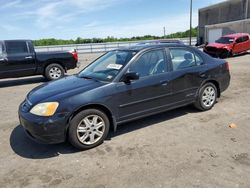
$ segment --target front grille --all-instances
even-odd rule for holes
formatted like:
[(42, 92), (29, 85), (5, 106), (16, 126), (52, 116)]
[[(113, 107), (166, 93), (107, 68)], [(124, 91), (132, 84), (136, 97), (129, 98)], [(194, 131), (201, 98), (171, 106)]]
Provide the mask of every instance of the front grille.
[(217, 48), (215, 47), (206, 47), (206, 50), (209, 52), (214, 52), (214, 54), (217, 50)]

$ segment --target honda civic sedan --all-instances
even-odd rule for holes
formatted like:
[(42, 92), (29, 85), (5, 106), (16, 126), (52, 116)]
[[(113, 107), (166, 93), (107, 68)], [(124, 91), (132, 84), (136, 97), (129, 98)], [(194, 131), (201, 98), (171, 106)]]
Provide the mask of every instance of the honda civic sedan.
[(96, 60), (84, 69), (78, 74), (70, 76), (54, 81), (46, 83), (32, 90), (20, 105), (19, 110), (19, 115), (20, 123), (31, 138), (43, 143), (60, 143), (67, 140), (74, 146), (82, 150), (92, 148), (102, 143), (111, 129), (116, 130), (117, 125), (130, 121), (187, 105), (192, 104), (202, 111), (210, 110), (215, 104), (218, 97), (228, 88), (230, 81), (229, 65), (226, 61), (213, 58), (197, 49), (180, 44), (148, 44), (150, 45), (135, 46), (116, 50), (108, 52)]

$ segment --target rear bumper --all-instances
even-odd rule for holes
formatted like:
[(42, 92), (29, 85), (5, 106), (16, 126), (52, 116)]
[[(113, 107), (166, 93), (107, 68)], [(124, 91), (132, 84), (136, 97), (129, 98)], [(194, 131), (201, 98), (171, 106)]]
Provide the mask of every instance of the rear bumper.
[(75, 69), (75, 68), (79, 68), (80, 64), (80, 62), (76, 61), (74, 62), (65, 64), (65, 66), (66, 70)]
[(227, 73), (225, 73), (220, 82), (220, 91), (221, 93), (228, 89), (228, 88), (230, 84), (231, 77), (229, 72)]
[(19, 120), (24, 129), (27, 134), (31, 139), (41, 143), (52, 144), (61, 143), (65, 141), (66, 140), (67, 120), (67, 115), (59, 114), (55, 114), (54, 116), (50, 117), (42, 117), (36, 116), (28, 112), (22, 112), (20, 108), (19, 109)]

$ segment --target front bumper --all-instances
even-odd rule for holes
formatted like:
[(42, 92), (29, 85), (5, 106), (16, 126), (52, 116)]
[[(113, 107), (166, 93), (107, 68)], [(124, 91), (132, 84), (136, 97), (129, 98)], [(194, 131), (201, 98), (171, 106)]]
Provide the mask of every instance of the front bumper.
[(203, 52), (213, 57), (217, 58), (218, 57), (218, 53), (213, 51), (211, 51), (203, 50)]
[(63, 143), (66, 139), (67, 121), (67, 114), (55, 114), (54, 116), (50, 117), (42, 117), (34, 115), (29, 112), (26, 112), (22, 111), (22, 103), (19, 108), (19, 117), (20, 123), (23, 127), (28, 136), (32, 138), (33, 140), (44, 143), (49, 144)]
[(221, 93), (228, 89), (228, 88), (230, 84), (231, 76), (229, 72), (227, 73), (225, 73), (221, 79), (220, 81), (221, 85), (221, 89), (220, 87)]

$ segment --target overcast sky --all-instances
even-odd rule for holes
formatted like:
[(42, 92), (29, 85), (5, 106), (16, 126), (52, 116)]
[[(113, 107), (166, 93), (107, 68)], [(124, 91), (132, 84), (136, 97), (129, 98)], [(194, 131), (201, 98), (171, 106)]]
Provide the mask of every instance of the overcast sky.
[[(163, 27), (166, 26), (166, 34), (189, 29), (189, 4), (190, 0), (38, 0), (34, 1), (26, 0), (0, 0), (0, 10), (1, 14), (0, 21), (0, 39), (21, 39), (25, 38), (30, 39), (51, 38), (72, 39), (79, 37), (85, 38), (115, 36), (116, 37), (126, 37), (148, 35), (163, 35)], [(194, 7), (193, 12), (194, 13), (193, 22), (194, 27), (198, 25), (198, 9), (224, 0), (193, 0)]]

